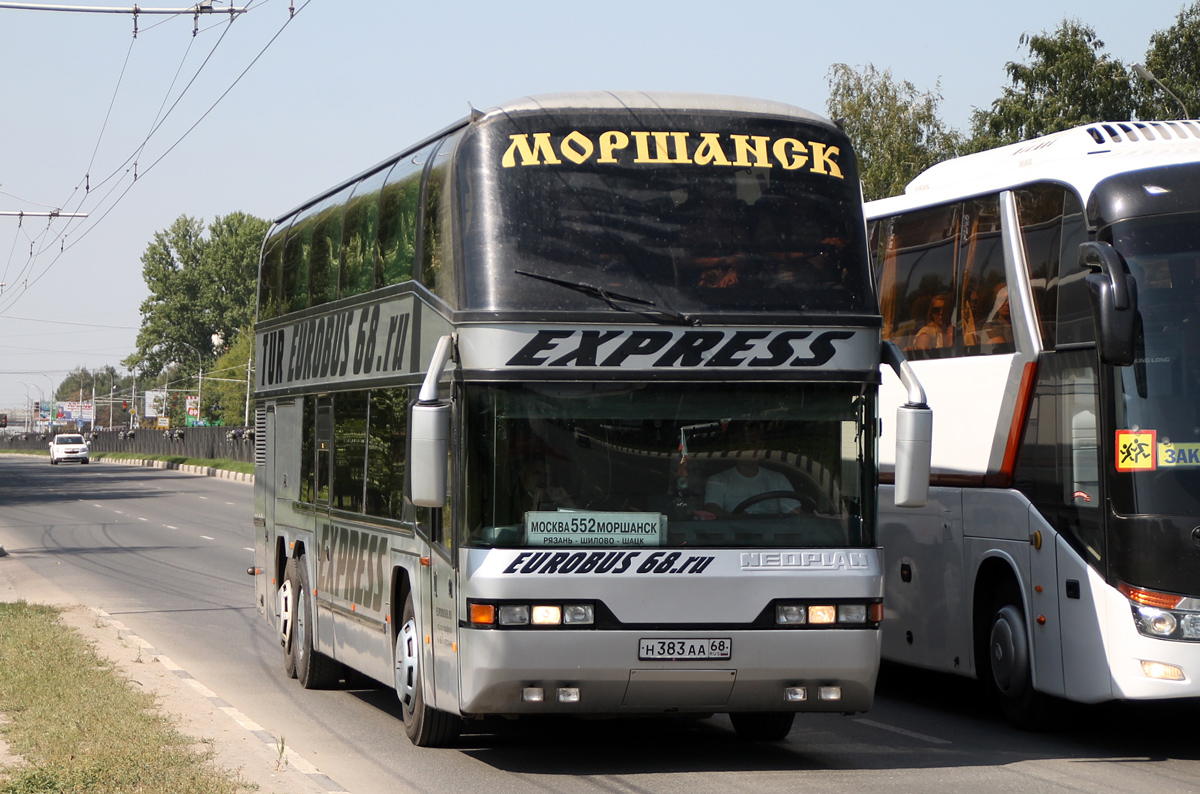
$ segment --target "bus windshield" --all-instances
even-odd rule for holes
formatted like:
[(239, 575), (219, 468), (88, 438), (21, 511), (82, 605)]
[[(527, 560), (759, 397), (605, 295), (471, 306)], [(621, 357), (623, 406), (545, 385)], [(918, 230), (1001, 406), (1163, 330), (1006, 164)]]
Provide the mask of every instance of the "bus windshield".
[(1114, 488), (1114, 504), (1121, 514), (1193, 515), (1200, 512), (1200, 290), (1200, 213), (1182, 213), (1174, 215), (1134, 219), (1114, 224), (1111, 231), (1113, 245), (1123, 255), (1137, 283), (1142, 332), (1133, 366), (1118, 368), (1116, 408), (1117, 424), (1117, 472), (1129, 474), (1130, 486)]
[(514, 277), (513, 270), (566, 280), (653, 302), (660, 310), (693, 313), (832, 311), (876, 314), (866, 268), (857, 171), (848, 141), (829, 126), (755, 117), (730, 117), (704, 113), (639, 114), (586, 114), (565, 124), (561, 117), (521, 116), (491, 120), (472, 132), (459, 182), (464, 198), (464, 258), (470, 262), (464, 308), (490, 310), (518, 305), (536, 311), (584, 311), (604, 308), (594, 297), (537, 279)]
[(730, 384), (575, 383), (552, 383), (467, 385), (467, 513), (468, 543), (475, 546), (548, 547), (712, 546), (758, 548), (857, 547), (873, 545), (872, 469), (875, 444), (867, 417), (874, 415), (873, 391), (860, 384), (758, 385), (751, 389)]

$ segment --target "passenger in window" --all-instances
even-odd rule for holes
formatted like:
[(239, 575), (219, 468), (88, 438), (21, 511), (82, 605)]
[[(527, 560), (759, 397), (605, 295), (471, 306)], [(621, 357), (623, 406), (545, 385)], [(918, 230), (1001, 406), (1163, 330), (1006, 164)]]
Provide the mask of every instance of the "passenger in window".
[(564, 487), (550, 484), (547, 462), (539, 457), (526, 462), (521, 471), (519, 477), (521, 491), (520, 496), (524, 511), (548, 511), (563, 508), (574, 508), (575, 504)]
[(997, 290), (993, 307), (984, 326), (984, 333), (985, 341), (994, 346), (1012, 349), (1013, 341), (1008, 291), (1006, 285), (1001, 285)]
[(914, 338), (913, 345), (914, 349), (931, 349), (947, 347), (953, 344), (953, 330), (950, 323), (950, 303), (946, 295), (937, 295), (930, 302), (925, 324), (917, 333)]

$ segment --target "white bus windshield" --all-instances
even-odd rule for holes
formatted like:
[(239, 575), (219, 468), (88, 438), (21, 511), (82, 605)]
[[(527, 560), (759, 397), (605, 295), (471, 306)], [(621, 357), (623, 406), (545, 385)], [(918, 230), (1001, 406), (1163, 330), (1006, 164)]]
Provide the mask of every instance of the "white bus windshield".
[(1122, 221), (1112, 227), (1112, 243), (1125, 259), (1137, 283), (1142, 330), (1133, 366), (1119, 368), (1117, 407), (1117, 472), (1129, 475), (1130, 488), (1116, 487), (1113, 501), (1119, 512), (1130, 514), (1194, 515), (1200, 511), (1200, 332), (1200, 213), (1184, 213), (1175, 215)]
[(522, 385), (468, 385), (467, 515), (468, 543), (478, 546), (545, 547), (715, 546), (757, 548), (851, 547), (873, 545), (871, 472), (874, 440), (864, 419), (873, 415), (873, 391), (861, 385), (828, 384), (735, 386), (731, 384), (537, 383)]

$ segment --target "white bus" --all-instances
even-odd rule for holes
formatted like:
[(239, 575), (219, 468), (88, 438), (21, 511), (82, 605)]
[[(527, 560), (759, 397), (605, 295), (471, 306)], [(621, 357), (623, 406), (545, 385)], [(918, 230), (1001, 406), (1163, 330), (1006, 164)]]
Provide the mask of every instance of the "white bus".
[[(982, 679), (997, 692), (1011, 720), (1035, 728), (1057, 697), (1088, 703), (1113, 700), (1200, 697), (1200, 332), (1200, 122), (1096, 123), (933, 166), (909, 185), (903, 195), (869, 203), (866, 209), (886, 338), (905, 350), (935, 412), (930, 501), (921, 511), (891, 512), (881, 495), (880, 541), (887, 556), (883, 658)], [(902, 393), (885, 375), (881, 404), (900, 401)], [(880, 451), (885, 468), (891, 455), (885, 442)]]
[(256, 594), (259, 608), (280, 633), (286, 668), (306, 689), (334, 684), (350, 669), (396, 686), (408, 736), (417, 746), (450, 743), (466, 721), (487, 716), (729, 713), (739, 736), (782, 739), (798, 711), (858, 712), (871, 706), (878, 665), (883, 571), (875, 540), (879, 369), (882, 356), (906, 377), (911, 396), (897, 419), (915, 473), (900, 501), (919, 505), (927, 485), (930, 414), (897, 349), (881, 344), (855, 160), (845, 133), (822, 118), (784, 104), (723, 97), (599, 92), (526, 98), (467, 118), (280, 217), (263, 243), (257, 325)]

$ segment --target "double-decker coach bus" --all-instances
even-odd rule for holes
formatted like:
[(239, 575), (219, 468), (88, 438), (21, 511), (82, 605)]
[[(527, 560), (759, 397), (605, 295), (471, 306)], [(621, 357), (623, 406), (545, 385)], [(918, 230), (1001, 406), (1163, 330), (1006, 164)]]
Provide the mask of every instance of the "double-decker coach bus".
[(328, 686), (349, 669), (396, 686), (408, 735), (417, 746), (449, 743), (467, 720), (486, 716), (729, 713), (740, 736), (782, 739), (798, 711), (856, 712), (870, 707), (878, 665), (883, 570), (875, 540), (879, 369), (882, 356), (905, 377), (912, 396), (897, 419), (914, 474), (900, 500), (920, 504), (928, 471), (929, 413), (896, 347), (881, 344), (855, 160), (847, 138), (834, 124), (792, 106), (748, 99), (639, 93), (587, 93), (528, 98), (475, 114), (302, 205), (276, 222), (263, 244), (257, 325), (256, 594), (259, 608), (280, 633), (287, 671), (308, 688)]
[[(883, 656), (913, 665), (980, 677), (997, 692), (1014, 722), (1039, 726), (1055, 696), (1086, 703), (1117, 699), (1194, 698), (1200, 696), (1200, 333), (1200, 123), (1182, 121), (1093, 124), (935, 165), (910, 184), (903, 195), (867, 204), (885, 336), (907, 352), (937, 414), (930, 501), (924, 510), (881, 515), (880, 538), (887, 559)], [(882, 404), (900, 399), (901, 392), (885, 381)]]

